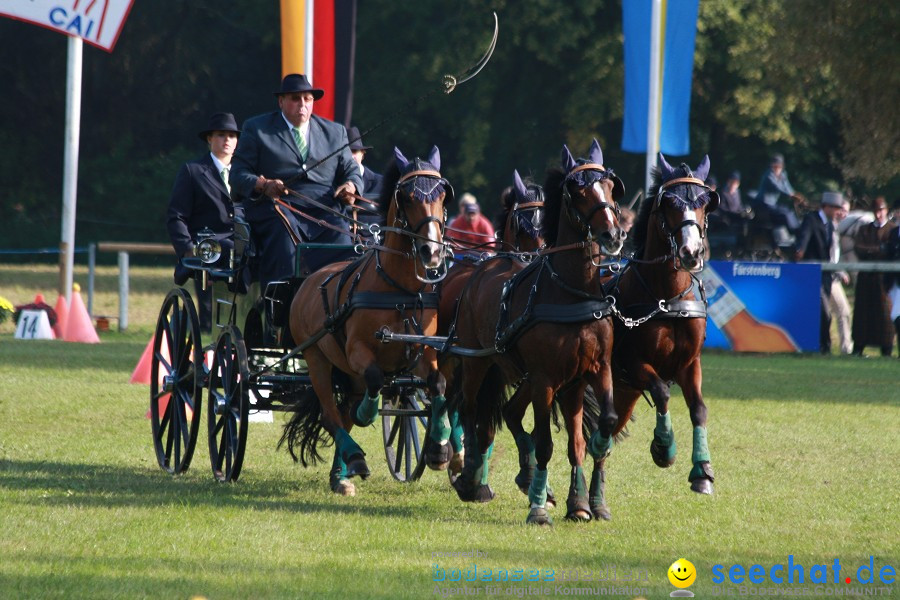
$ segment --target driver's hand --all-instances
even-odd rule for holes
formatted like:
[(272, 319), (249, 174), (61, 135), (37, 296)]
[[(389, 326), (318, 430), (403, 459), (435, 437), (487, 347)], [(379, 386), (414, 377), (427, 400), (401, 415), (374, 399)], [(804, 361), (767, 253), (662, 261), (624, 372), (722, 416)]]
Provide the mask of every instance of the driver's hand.
[(334, 195), (343, 203), (347, 205), (354, 205), (355, 201), (356, 188), (353, 182), (348, 181), (337, 188)]
[(262, 193), (267, 196), (274, 199), (279, 199), (286, 195), (286, 188), (282, 180), (278, 179), (270, 179), (265, 182), (262, 189)]

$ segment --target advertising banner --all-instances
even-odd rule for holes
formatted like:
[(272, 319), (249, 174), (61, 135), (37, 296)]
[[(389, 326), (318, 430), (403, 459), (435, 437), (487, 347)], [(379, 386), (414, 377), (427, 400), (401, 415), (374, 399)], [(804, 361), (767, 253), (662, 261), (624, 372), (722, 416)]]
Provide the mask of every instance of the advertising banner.
[(80, 37), (87, 43), (111, 52), (118, 38), (125, 21), (132, 7), (133, 0), (30, 0), (17, 2), (0, 1), (0, 15), (6, 16), (55, 30), (67, 35)]
[(813, 264), (709, 261), (700, 275), (709, 301), (709, 313), (705, 347), (729, 349), (740, 352), (790, 352), (819, 350), (819, 337), (821, 266)]

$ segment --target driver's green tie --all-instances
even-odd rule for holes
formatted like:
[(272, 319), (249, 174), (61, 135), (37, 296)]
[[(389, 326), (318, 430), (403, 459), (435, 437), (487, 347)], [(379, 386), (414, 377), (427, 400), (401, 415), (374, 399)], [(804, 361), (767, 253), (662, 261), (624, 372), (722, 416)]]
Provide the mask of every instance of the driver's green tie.
[(300, 131), (297, 127), (292, 128), (292, 133), (302, 159), (306, 162), (308, 149), (307, 148), (306, 142)]

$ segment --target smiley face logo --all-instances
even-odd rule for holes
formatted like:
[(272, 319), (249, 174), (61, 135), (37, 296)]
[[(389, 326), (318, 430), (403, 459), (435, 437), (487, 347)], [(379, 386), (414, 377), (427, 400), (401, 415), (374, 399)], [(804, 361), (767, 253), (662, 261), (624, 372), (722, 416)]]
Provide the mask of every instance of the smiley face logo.
[(683, 558), (676, 560), (669, 568), (668, 573), (668, 578), (671, 584), (678, 588), (686, 588), (692, 585), (696, 579), (697, 571), (693, 564), (687, 560)]

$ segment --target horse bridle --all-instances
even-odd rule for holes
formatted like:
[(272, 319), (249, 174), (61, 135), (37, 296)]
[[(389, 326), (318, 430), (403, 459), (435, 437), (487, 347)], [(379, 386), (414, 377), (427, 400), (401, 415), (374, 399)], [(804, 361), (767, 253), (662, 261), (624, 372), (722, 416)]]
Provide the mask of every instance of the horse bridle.
[(515, 203), (510, 210), (511, 228), (513, 236), (518, 235), (520, 227), (519, 217), (529, 212), (533, 213), (530, 220), (536, 232), (540, 233), (538, 227), (534, 224), (536, 219), (540, 213), (545, 207), (544, 201), (533, 201), (529, 202)]
[[(680, 226), (674, 229), (670, 229), (664, 214), (661, 217), (657, 216), (657, 221), (664, 236), (668, 239), (671, 250), (671, 256), (675, 264), (676, 269), (687, 270), (682, 268), (677, 254), (678, 244), (676, 239), (676, 235), (687, 227), (693, 226), (697, 227), (702, 244), (706, 244), (706, 232), (708, 224), (708, 215), (704, 215), (704, 222), (702, 228), (698, 221), (694, 219), (689, 219), (683, 220)], [(652, 214), (656, 214), (661, 212), (664, 193), (665, 189), (680, 184), (690, 184), (700, 186), (708, 191), (709, 187), (701, 180), (692, 176), (674, 178), (661, 185), (656, 198)]]
[[(599, 181), (612, 177), (613, 173), (602, 165), (595, 163), (587, 163), (573, 168), (565, 177), (563, 184), (563, 200), (566, 205), (566, 213), (572, 225), (577, 227), (581, 233), (587, 235), (588, 239), (592, 239), (590, 222), (596, 212), (609, 208), (615, 212), (617, 219), (620, 214), (620, 210), (617, 202), (610, 203), (606, 201), (602, 201), (594, 205), (587, 216), (575, 207), (568, 189), (568, 183), (578, 172), (589, 170), (601, 172)], [(592, 183), (581, 187), (589, 187)]]
[[(412, 246), (412, 255), (418, 264), (421, 260), (415, 248), (415, 240), (433, 241), (418, 232), (431, 223), (436, 223), (443, 238), (447, 217), (446, 198), (454, 196), (452, 185), (435, 170), (414, 170), (400, 177), (395, 187), (392, 200), (395, 204), (395, 220), (400, 224), (400, 228), (392, 227), (383, 227), (381, 231), (391, 231), (410, 238)], [(407, 216), (399, 197), (401, 187), (412, 184), (414, 190), (419, 177), (434, 181), (429, 193), (439, 185), (443, 185), (446, 190), (445, 200), (442, 205), (443, 209), (443, 214), (441, 218), (430, 215), (426, 216), (413, 226), (410, 226)], [(434, 269), (429, 269), (422, 262), (422, 269), (425, 274), (420, 276), (416, 268), (416, 278), (423, 283), (436, 283), (442, 280), (447, 274), (446, 256), (446, 244), (441, 242), (441, 267)], [(431, 278), (427, 276), (429, 270), (436, 271), (435, 277)]]

